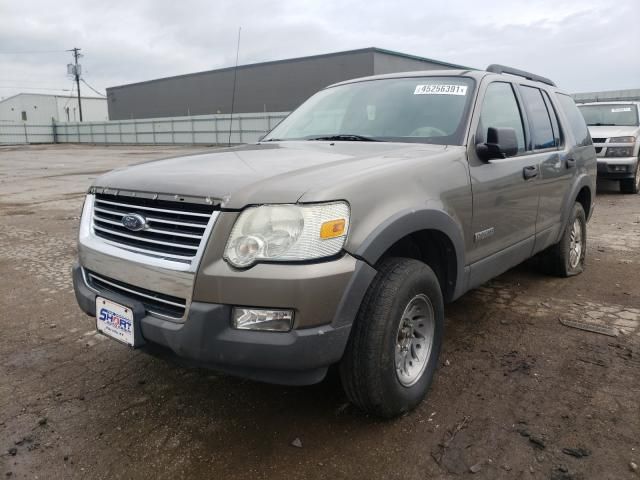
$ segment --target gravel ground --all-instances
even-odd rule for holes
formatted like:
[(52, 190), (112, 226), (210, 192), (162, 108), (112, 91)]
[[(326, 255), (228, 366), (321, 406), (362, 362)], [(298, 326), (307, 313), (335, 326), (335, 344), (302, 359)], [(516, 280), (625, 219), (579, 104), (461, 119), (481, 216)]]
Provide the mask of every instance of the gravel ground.
[[(387, 423), (366, 417), (347, 403), (335, 374), (318, 386), (297, 388), (260, 384), (197, 369), (185, 369), (132, 350), (95, 334), (93, 321), (78, 309), (69, 279), (83, 194), (93, 177), (111, 168), (204, 149), (172, 147), (100, 147), (58, 146), (0, 147), (0, 448), (0, 474), (9, 478), (225, 478), (369, 478), (446, 479), (472, 477), (482, 479), (639, 479), (640, 457), (640, 196), (620, 195), (615, 184), (601, 184), (590, 229), (586, 272), (576, 278), (560, 279), (540, 275), (533, 262), (519, 266), (448, 306), (442, 363), (428, 397), (414, 413)], [(560, 321), (577, 320), (615, 328), (615, 337), (567, 327)]]

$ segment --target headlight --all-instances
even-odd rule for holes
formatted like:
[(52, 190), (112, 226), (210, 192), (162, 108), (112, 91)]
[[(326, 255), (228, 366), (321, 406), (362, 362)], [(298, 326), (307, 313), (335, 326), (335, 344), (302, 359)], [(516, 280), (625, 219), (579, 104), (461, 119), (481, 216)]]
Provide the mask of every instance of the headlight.
[(633, 156), (633, 147), (608, 147), (605, 156), (608, 157), (629, 157)]
[(609, 143), (635, 143), (636, 139), (636, 137), (632, 136), (624, 136), (620, 137), (613, 137), (609, 138)]
[(308, 205), (268, 205), (248, 208), (241, 213), (233, 228), (225, 249), (224, 258), (234, 266), (240, 268), (245, 268), (259, 261), (300, 261), (317, 259), (331, 256), (339, 253), (345, 242), (349, 224), (349, 206), (344, 201), (335, 203)]

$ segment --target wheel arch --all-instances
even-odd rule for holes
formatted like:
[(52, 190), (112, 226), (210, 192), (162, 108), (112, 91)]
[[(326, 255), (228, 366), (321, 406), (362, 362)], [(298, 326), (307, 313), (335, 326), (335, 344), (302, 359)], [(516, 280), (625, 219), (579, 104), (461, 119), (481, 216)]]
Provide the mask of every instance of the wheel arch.
[(424, 209), (401, 212), (381, 223), (353, 253), (371, 265), (376, 265), (380, 260), (389, 256), (402, 256), (423, 261), (433, 269), (440, 281), (445, 301), (451, 301), (463, 294), (466, 281), (464, 253), (464, 238), (462, 229), (458, 222), (444, 211)]
[(587, 219), (590, 218), (592, 207), (592, 196), (590, 188), (587, 186), (582, 186), (579, 191), (575, 198), (577, 202), (581, 204), (585, 212)]
[(574, 202), (579, 202), (582, 206), (586, 214), (587, 220), (589, 220), (593, 211), (595, 196), (595, 180), (585, 173), (577, 179), (565, 201), (564, 209), (563, 210), (560, 234), (563, 231), (573, 206)]

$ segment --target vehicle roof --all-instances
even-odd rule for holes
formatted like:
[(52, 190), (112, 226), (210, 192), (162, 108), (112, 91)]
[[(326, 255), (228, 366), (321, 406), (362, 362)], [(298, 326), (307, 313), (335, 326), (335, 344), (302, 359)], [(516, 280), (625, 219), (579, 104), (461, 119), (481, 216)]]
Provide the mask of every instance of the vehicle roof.
[(517, 80), (524, 84), (534, 84), (539, 87), (552, 91), (560, 93), (566, 93), (556, 87), (537, 81), (527, 79), (516, 75), (495, 73), (482, 70), (466, 69), (444, 69), (440, 70), (413, 71), (405, 72), (400, 72), (378, 75), (356, 78), (340, 82), (330, 85), (325, 88), (331, 88), (336, 86), (367, 81), (400, 78), (410, 78), (434, 76), (457, 76), (474, 78), (479, 81), (485, 77), (489, 76), (503, 78), (511, 80)]

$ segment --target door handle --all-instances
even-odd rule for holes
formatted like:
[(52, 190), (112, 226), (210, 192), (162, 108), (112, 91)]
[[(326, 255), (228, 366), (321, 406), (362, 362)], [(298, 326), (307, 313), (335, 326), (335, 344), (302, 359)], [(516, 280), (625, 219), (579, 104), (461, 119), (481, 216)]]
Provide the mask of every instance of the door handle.
[(576, 160), (573, 158), (567, 158), (566, 161), (566, 168), (571, 168), (576, 166)]
[(523, 175), (525, 180), (527, 180), (536, 177), (538, 174), (538, 170), (537, 166), (528, 166), (523, 168)]

